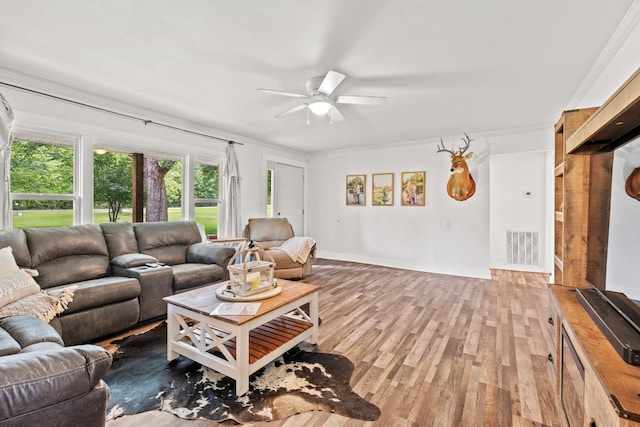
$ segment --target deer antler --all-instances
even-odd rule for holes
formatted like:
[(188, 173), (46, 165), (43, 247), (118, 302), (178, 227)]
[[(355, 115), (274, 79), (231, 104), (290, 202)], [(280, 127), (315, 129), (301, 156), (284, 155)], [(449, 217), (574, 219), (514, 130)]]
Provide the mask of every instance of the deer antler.
[(438, 144), (437, 146), (438, 148), (437, 153), (442, 152), (447, 152), (451, 154), (451, 155), (455, 155), (454, 151), (452, 150), (446, 149), (444, 143), (441, 138), (442, 147), (441, 148)]
[(464, 148), (460, 148), (459, 146), (459, 155), (461, 155), (465, 153), (466, 151), (470, 146), (470, 142), (473, 141), (466, 133), (465, 131), (464, 134), (466, 138), (462, 138), (463, 142), (465, 142), (465, 144)]

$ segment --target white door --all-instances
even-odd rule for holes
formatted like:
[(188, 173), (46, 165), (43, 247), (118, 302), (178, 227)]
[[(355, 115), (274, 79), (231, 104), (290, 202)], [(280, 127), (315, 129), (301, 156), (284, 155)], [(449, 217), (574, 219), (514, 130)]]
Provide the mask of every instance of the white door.
[(304, 224), (304, 169), (300, 167), (277, 163), (275, 168), (274, 217), (281, 218), (287, 218), (292, 225), (294, 232), (296, 236), (303, 236)]

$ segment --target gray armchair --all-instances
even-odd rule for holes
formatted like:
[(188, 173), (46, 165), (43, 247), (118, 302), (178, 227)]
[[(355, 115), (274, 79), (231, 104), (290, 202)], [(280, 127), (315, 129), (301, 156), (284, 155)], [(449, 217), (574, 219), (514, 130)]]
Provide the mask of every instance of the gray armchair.
[(285, 246), (294, 236), (293, 228), (286, 218), (251, 218), (245, 227), (243, 236), (253, 243), (254, 246), (264, 250), (272, 257), (275, 263), (274, 276), (283, 279), (299, 279), (311, 274), (312, 266), (312, 261), (315, 256), (316, 246), (312, 239), (309, 239), (311, 246), (309, 254), (304, 261), (292, 259)]

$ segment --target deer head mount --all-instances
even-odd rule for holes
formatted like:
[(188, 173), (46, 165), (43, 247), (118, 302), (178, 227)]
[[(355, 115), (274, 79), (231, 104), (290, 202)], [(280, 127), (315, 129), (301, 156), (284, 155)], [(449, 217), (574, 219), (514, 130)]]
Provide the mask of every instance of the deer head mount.
[(464, 147), (458, 147), (457, 153), (453, 150), (446, 149), (441, 137), (442, 148), (438, 145), (438, 152), (446, 152), (451, 154), (451, 175), (447, 184), (447, 192), (450, 197), (458, 201), (463, 201), (468, 199), (475, 193), (476, 185), (469, 171), (468, 166), (466, 161), (472, 157), (472, 152), (465, 154), (469, 147), (472, 140), (465, 132), (465, 137), (461, 139), (465, 143)]
[(640, 167), (634, 169), (634, 171), (630, 174), (625, 183), (625, 189), (627, 194), (631, 197), (636, 199), (640, 201)]

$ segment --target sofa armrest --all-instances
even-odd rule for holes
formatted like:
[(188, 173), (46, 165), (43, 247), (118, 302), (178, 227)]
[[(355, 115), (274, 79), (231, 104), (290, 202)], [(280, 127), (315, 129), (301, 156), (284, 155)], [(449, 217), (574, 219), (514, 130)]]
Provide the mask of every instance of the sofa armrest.
[(145, 254), (137, 253), (129, 253), (127, 254), (123, 254), (116, 257), (111, 260), (112, 267), (113, 266), (124, 268), (129, 268), (142, 266), (148, 263), (159, 263), (158, 259), (149, 255)]
[(112, 357), (106, 350), (94, 345), (80, 345), (69, 347), (62, 347), (58, 350), (29, 353), (21, 353), (2, 357), (0, 364), (0, 421), (55, 404), (90, 392), (108, 371), (111, 365)]
[(187, 253), (187, 262), (192, 263), (212, 264), (216, 264), (226, 269), (226, 267), (231, 258), (235, 255), (236, 251), (232, 248), (208, 243), (197, 243), (189, 246)]

